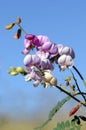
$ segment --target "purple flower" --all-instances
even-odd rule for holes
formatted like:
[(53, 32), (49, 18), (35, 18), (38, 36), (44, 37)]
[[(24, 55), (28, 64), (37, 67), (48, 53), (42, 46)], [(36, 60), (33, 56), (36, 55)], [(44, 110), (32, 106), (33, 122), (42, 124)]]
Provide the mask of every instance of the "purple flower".
[(32, 56), (29, 54), (25, 56), (24, 61), (24, 65), (29, 67), (30, 65), (31, 67), (32, 61)]
[(28, 73), (25, 77), (25, 81), (27, 81), (34, 80), (33, 86), (34, 85), (36, 88), (42, 80), (42, 76), (39, 71), (36, 71), (32, 70), (29, 75)]
[(40, 56), (35, 55), (31, 55), (29, 54), (25, 56), (24, 61), (24, 65), (29, 67), (34, 66), (39, 66), (41, 61), (42, 60), (38, 57)]
[(72, 48), (66, 46), (64, 47), (63, 47), (60, 53), (60, 55), (67, 54), (65, 55), (69, 55), (74, 59), (75, 58), (75, 54)]
[(58, 63), (60, 67), (61, 70), (64, 70), (68, 67), (72, 67), (73, 65), (73, 59), (70, 55), (66, 55), (65, 54), (61, 55), (58, 59)]
[(30, 50), (31, 49), (36, 46), (39, 46), (40, 42), (39, 44), (39, 40), (35, 35), (31, 34), (28, 34), (25, 36), (24, 43), (25, 50), (22, 51), (23, 54), (27, 54)]
[(40, 51), (41, 50), (46, 52), (47, 51), (49, 51), (50, 47), (51, 49), (52, 44), (49, 40), (48, 42), (46, 42), (40, 47)]
[(32, 55), (32, 64), (35, 66), (39, 66), (41, 62), (41, 60), (39, 56), (37, 55)]
[(27, 34), (25, 37), (25, 39), (29, 40), (33, 40), (35, 37), (35, 35), (31, 34)]
[(52, 44), (52, 45), (49, 51), (50, 54), (56, 55), (58, 52), (58, 45), (53, 43)]
[(63, 45), (61, 44), (56, 45), (58, 46), (58, 53), (60, 54), (63, 48)]
[(43, 35), (38, 35), (37, 37), (39, 40), (40, 46), (44, 44), (45, 43), (50, 41), (48, 37)]
[(49, 52), (39, 51), (37, 51), (36, 54), (37, 55), (42, 59), (40, 60), (47, 59), (49, 56)]
[(40, 66), (42, 70), (53, 70), (54, 68), (52, 64), (49, 60), (50, 59), (45, 59), (41, 61), (41, 65)]

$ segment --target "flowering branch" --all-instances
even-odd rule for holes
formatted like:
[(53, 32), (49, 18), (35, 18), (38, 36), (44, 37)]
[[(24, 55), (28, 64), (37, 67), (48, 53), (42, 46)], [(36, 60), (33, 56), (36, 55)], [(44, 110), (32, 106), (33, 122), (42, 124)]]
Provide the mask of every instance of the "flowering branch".
[[(71, 98), (78, 102), (79, 104), (75, 107), (73, 109), (70, 113), (73, 113), (69, 115), (75, 114), (75, 113), (82, 105), (86, 107), (86, 93), (81, 91), (81, 90), (77, 82), (76, 78), (71, 70), (70, 71), (72, 75), (73, 76), (69, 76), (65, 79), (66, 85), (67, 86), (69, 86), (72, 90), (68, 91), (67, 89), (64, 89), (64, 85), (59, 85), (57, 78), (52, 75), (52, 72), (55, 68), (54, 63), (57, 65), (60, 70), (60, 71), (64, 72), (67, 69), (73, 68), (77, 73), (84, 84), (85, 87), (86, 85), (86, 83), (83, 77), (79, 71), (74, 65), (75, 52), (74, 52), (73, 48), (66, 46), (65, 46), (62, 44), (57, 44), (53, 42), (52, 43), (48, 37), (43, 35), (39, 35), (37, 36), (33, 34), (29, 34), (24, 30), (20, 24), (21, 23), (21, 19), (19, 16), (16, 21), (9, 24), (5, 27), (6, 29), (7, 30), (12, 29), (16, 24), (18, 27), (17, 33), (14, 36), (15, 39), (19, 39), (21, 36), (21, 32), (23, 31), (25, 35), (24, 42), (24, 50), (21, 51), (22, 54), (25, 55), (23, 62), (24, 64), (25, 69), (20, 66), (19, 66), (16, 68), (12, 66), (11, 66), (9, 71), (8, 72), (9, 74), (14, 76), (20, 74), (24, 76), (26, 82), (33, 81), (33, 86), (36, 87), (41, 83), (45, 89), (46, 88), (49, 86), (55, 87), (62, 91), (63, 92), (68, 95), (68, 97), (63, 99), (59, 104), (60, 104), (60, 108), (59, 105), (57, 105), (54, 110), (57, 110), (52, 112), (54, 112), (54, 115), (58, 109), (59, 110), (63, 105), (66, 102)], [(83, 97), (84, 101), (79, 100), (81, 99), (76, 98), (76, 95), (80, 95)], [(37, 53), (30, 53), (34, 48), (36, 52)], [(73, 79), (75, 84), (72, 84), (71, 86), (71, 80)], [(51, 118), (50, 118), (43, 124), (47, 124), (48, 122)], [(77, 86), (77, 91), (76, 89)]]

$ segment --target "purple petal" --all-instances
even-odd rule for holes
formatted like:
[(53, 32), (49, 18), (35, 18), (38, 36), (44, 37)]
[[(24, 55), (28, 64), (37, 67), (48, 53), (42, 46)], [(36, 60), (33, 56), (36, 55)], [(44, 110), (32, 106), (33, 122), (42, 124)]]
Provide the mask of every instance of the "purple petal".
[(56, 44), (52, 44), (52, 45), (49, 51), (50, 53), (56, 55), (58, 52), (58, 46)]
[(36, 54), (37, 55), (41, 58), (41, 60), (45, 59), (49, 57), (49, 52), (37, 51)]
[(63, 45), (61, 44), (56, 45), (58, 46), (58, 53), (60, 54), (63, 48)]
[(75, 57), (75, 54), (72, 48), (66, 46), (66, 47), (63, 48), (61, 52), (61, 56), (62, 55), (64, 54), (69, 55), (73, 58)]
[(66, 55), (61, 55), (58, 59), (58, 64), (61, 65), (65, 65), (66, 57)]
[(22, 54), (26, 55), (27, 54), (28, 54), (30, 50), (24, 49), (22, 52)]
[(39, 66), (41, 61), (42, 60), (38, 57), (40, 56), (34, 55), (32, 55), (32, 64), (35, 66)]
[(25, 39), (24, 40), (24, 46), (26, 49), (30, 48), (31, 42), (29, 40)]
[(37, 37), (34, 37), (33, 41), (32, 39), (32, 42), (35, 46), (39, 46), (40, 44), (39, 39)]
[(73, 65), (73, 60), (71, 56), (69, 55), (67, 55), (66, 60), (66, 66), (68, 67)]
[(34, 39), (35, 35), (31, 34), (27, 34), (25, 37), (25, 39), (31, 40)]
[(52, 43), (50, 42), (45, 42), (42, 46), (42, 48), (41, 46), (42, 51), (49, 51), (49, 50), (51, 47)]
[(32, 56), (28, 54), (28, 55), (25, 56), (24, 61), (24, 65), (27, 66), (31, 66), (32, 62)]
[(50, 41), (48, 37), (46, 36), (40, 35), (36, 37), (39, 39), (40, 46), (41, 45), (46, 42)]
[(53, 70), (53, 66), (51, 62), (47, 59), (46, 59), (42, 61), (41, 64), (41, 68), (44, 70)]

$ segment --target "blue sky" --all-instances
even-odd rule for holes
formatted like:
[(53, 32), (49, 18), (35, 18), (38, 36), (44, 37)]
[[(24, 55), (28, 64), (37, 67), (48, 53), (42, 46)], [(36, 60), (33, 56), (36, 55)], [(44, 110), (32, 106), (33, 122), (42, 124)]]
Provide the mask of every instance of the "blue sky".
[[(20, 16), (22, 20), (22, 24), (21, 24), (28, 33), (32, 33), (36, 35), (43, 34), (43, 35), (47, 35), (50, 39), (52, 41), (58, 44), (59, 43), (70, 46), (71, 47), (75, 50), (76, 57), (74, 61), (77, 67), (86, 79), (86, 74), (85, 69), (86, 65), (85, 61), (86, 45), (86, 1), (84, 0), (70, 0), (72, 1), (66, 0), (21, 0), (23, 1), (17, 0), (13, 1), (9, 0), (7, 2), (4, 0), (0, 3), (0, 76), (0, 109), (0, 113), (3, 114), (9, 115), (9, 111), (14, 117), (16, 112), (20, 117), (21, 113), (26, 116), (33, 116), (38, 110), (42, 111), (41, 108), (45, 108), (45, 106), (50, 110), (56, 103), (58, 98), (58, 100), (60, 100), (60, 96), (64, 95), (58, 92), (60, 91), (55, 89), (56, 88), (51, 88), (45, 89), (41, 86), (37, 87), (39, 88), (34, 88), (31, 83), (27, 83), (25, 82), (23, 77), (19, 75), (15, 77), (13, 77), (7, 74), (7, 70), (9, 70), (9, 66), (13, 65), (16, 67), (20, 65), (23, 66), (23, 60), (24, 56), (20, 53), (24, 49), (23, 45), (24, 35), (18, 40), (13, 39), (13, 35), (15, 34), (17, 27), (15, 27), (11, 30), (7, 31), (6, 29), (5, 31), (5, 26), (11, 22), (15, 21), (18, 16)], [(57, 78), (60, 74), (56, 74)]]

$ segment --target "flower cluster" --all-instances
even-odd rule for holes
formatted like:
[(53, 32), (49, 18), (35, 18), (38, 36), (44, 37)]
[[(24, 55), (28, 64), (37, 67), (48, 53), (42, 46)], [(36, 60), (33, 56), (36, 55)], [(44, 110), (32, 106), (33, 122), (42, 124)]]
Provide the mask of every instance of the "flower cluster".
[[(51, 72), (54, 68), (53, 63), (59, 64), (58, 65), (61, 70), (65, 70), (66, 68), (74, 66), (73, 65), (73, 60), (75, 57), (75, 56), (74, 52), (72, 48), (67, 46), (63, 46), (62, 44), (58, 44), (51, 42), (49, 38), (47, 36), (41, 35), (36, 36), (32, 34), (27, 34), (25, 37), (24, 41), (24, 45), (25, 49), (21, 52), (25, 55), (24, 62), (24, 64), (26, 68), (27, 76), (26, 74), (25, 81), (35, 80), (34, 81), (34, 86), (38, 86), (38, 85), (40, 82), (44, 84), (45, 87), (49, 86), (47, 85), (56, 86), (57, 84), (57, 80), (51, 73)], [(34, 54), (30, 54), (30, 50), (35, 48), (36, 49), (36, 53)]]

